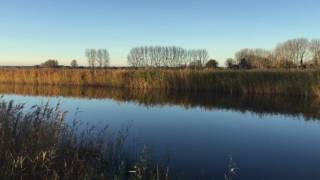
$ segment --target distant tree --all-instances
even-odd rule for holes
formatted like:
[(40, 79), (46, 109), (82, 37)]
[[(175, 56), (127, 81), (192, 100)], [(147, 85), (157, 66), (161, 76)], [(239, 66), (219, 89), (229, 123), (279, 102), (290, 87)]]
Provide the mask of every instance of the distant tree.
[(97, 58), (97, 51), (94, 49), (86, 49), (85, 54), (86, 55), (89, 67), (91, 67), (93, 70), (96, 66)]
[(241, 60), (240, 58), (240, 61), (238, 65), (239, 65), (239, 68), (244, 69), (251, 69), (252, 67), (252, 66), (246, 58), (242, 58)]
[(107, 49), (86, 49), (85, 54), (87, 58), (88, 64), (91, 68), (100, 67), (100, 68), (109, 66), (109, 59), (110, 61), (109, 53)]
[(312, 60), (314, 63), (314, 65), (318, 66), (320, 61), (320, 39), (314, 39), (310, 41), (309, 48), (312, 55)]
[(209, 68), (217, 68), (218, 66), (218, 62), (216, 60), (212, 59), (211, 59), (206, 63), (206, 67)]
[(98, 67), (103, 67), (103, 58), (102, 49), (98, 49), (97, 51), (96, 49), (96, 56), (97, 56), (96, 60)]
[(52, 68), (58, 67), (59, 65), (58, 61), (56, 60), (50, 59), (41, 64), (41, 67)]
[(70, 66), (74, 68), (78, 67), (77, 59), (76, 61), (75, 59), (71, 61)]
[(282, 68), (289, 69), (296, 67), (296, 66), (293, 61), (289, 61), (283, 60), (284, 61), (280, 61), (278, 65), (278, 68)]
[[(275, 64), (277, 68), (282, 68), (286, 67), (287, 68), (289, 66), (284, 66), (284, 64), (288, 64), (288, 62), (292, 62), (294, 64), (293, 58), (290, 52), (288, 45), (286, 45), (282, 43), (279, 43), (274, 50), (273, 54), (274, 58), (273, 59)], [(295, 65), (294, 66), (295, 68)]]
[(309, 43), (308, 39), (303, 38), (299, 38), (295, 39), (292, 39), (278, 45), (275, 51), (277, 58), (283, 61), (293, 61), (294, 65), (295, 63), (298, 68), (299, 65), (302, 66), (305, 60), (308, 55), (309, 51), (308, 52)]
[(134, 67), (187, 67), (192, 62), (196, 62), (201, 64), (200, 66), (204, 65), (208, 59), (208, 54), (207, 50), (203, 49), (189, 50), (179, 47), (175, 46), (142, 46), (140, 47), (136, 47), (130, 50), (129, 55), (128, 53), (127, 60), (128, 64)]
[(190, 61), (189, 68), (198, 68), (202, 67), (202, 63), (201, 60), (196, 60), (191, 62)]
[(195, 55), (196, 53), (197, 59), (195, 60), (199, 60), (201, 63), (201, 67), (203, 64), (204, 66), (207, 61), (208, 61), (209, 57), (208, 53), (206, 49), (199, 49), (195, 51)]
[(100, 52), (101, 50), (102, 58), (102, 66), (104, 67), (108, 67), (110, 64), (110, 60), (109, 51), (106, 49), (101, 49)]
[[(243, 49), (239, 51), (235, 54), (236, 60), (239, 65), (240, 68), (261, 68), (259, 69), (266, 68), (270, 68), (272, 65), (271, 61), (271, 57), (272, 53), (270, 51), (258, 48), (254, 49), (250, 49), (246, 48), (248, 49)], [(241, 63), (244, 64), (244, 59), (246, 64), (245, 66), (241, 66)]]
[(247, 68), (257, 68), (261, 69), (268, 68), (298, 68), (315, 67), (320, 65), (320, 39), (314, 39), (310, 41), (305, 38), (294, 38), (278, 44), (275, 49), (271, 51), (259, 48), (253, 49), (246, 48), (236, 52), (235, 57), (236, 63), (231, 63), (231, 60), (226, 62), (227, 67)]
[(234, 59), (230, 58), (228, 58), (225, 63), (226, 67), (228, 68), (232, 68), (236, 63)]
[(300, 38), (292, 40), (294, 44), (294, 47), (293, 48), (297, 57), (297, 62), (301, 64), (300, 65), (301, 67), (304, 63), (305, 58), (307, 57), (309, 52), (308, 53), (309, 40), (304, 38)]

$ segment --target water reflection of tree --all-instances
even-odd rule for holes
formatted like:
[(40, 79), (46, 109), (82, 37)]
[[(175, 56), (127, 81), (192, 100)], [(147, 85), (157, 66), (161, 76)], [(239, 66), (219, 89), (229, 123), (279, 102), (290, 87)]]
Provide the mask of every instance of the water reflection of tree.
[(237, 111), (242, 112), (252, 112), (262, 116), (268, 114), (282, 114), (294, 116), (302, 116), (307, 120), (311, 120), (320, 119), (320, 114), (319, 110), (320, 104), (320, 100), (312, 98), (301, 98), (273, 96), (225, 96), (212, 93), (202, 92), (179, 92), (156, 89), (151, 90), (121, 89), (97, 87), (84, 87), (74, 86), (70, 87), (52, 86), (13, 85), (0, 85), (0, 94), (15, 94), (37, 96), (56, 96), (95, 99), (101, 99), (106, 98), (126, 102), (133, 102), (147, 107), (158, 106), (175, 105), (183, 107), (187, 109), (190, 108), (199, 107), (208, 110), (212, 110), (216, 109)]

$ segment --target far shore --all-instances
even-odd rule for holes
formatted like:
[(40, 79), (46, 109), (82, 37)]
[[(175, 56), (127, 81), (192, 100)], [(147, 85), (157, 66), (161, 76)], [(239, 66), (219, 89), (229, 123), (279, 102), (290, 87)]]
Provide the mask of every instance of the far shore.
[(217, 69), (203, 68), (192, 69), (188, 68), (128, 68), (124, 67), (120, 68), (98, 68), (94, 69), (85, 67), (81, 68), (62, 67), (60, 68), (10, 67), (0, 68), (0, 83), (13, 84), (48, 85), (64, 85), (87, 86), (92, 86), (141, 89), (163, 89), (175, 91), (193, 92), (204, 91), (218, 94), (243, 95), (278, 95), (311, 97), (320, 95), (320, 70), (314, 69), (307, 69), (303, 70), (293, 69), (288, 70), (284, 69), (246, 70), (234, 70), (221, 68)]

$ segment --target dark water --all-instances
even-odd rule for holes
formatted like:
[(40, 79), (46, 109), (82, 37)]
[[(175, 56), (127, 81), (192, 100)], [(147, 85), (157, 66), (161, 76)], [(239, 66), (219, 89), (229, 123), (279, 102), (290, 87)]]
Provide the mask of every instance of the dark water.
[(224, 174), (227, 168), (230, 155), (240, 169), (235, 179), (320, 179), (320, 101), (316, 99), (305, 99), (276, 97), (227, 97), (219, 96), (208, 93), (176, 93), (161, 91), (147, 91), (95, 88), (65, 87), (47, 87), (0, 85), (0, 94), (4, 94), (4, 99), (13, 99), (17, 103), (26, 103), (28, 107), (49, 100), (53, 104), (61, 100), (63, 110), (69, 111), (67, 118), (72, 119), (78, 107), (81, 112), (79, 117), (86, 122), (99, 127), (108, 124), (115, 130), (129, 124), (131, 124), (128, 151), (134, 151), (146, 144), (152, 148), (156, 159), (161, 160), (169, 158), (170, 170), (183, 179), (224, 179)]

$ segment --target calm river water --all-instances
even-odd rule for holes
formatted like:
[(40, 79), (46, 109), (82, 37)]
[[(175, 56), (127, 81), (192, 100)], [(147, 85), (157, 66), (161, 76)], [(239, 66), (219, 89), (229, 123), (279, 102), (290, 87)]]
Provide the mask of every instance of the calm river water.
[(25, 103), (29, 106), (45, 102), (49, 99), (52, 105), (60, 101), (62, 109), (68, 111), (67, 119), (73, 119), (75, 112), (80, 111), (78, 117), (89, 124), (101, 127), (108, 124), (113, 131), (125, 126), (130, 125), (128, 151), (134, 151), (146, 145), (151, 147), (157, 160), (169, 159), (169, 166), (172, 172), (184, 179), (223, 179), (231, 156), (239, 169), (238, 174), (234, 179), (320, 179), (320, 101), (316, 99), (311, 99), (256, 97), (228, 97), (218, 96), (207, 93), (174, 93), (158, 91), (144, 91), (115, 89), (68, 87), (5, 86), (1, 84), (0, 92), (5, 100), (13, 100), (17, 103)]

